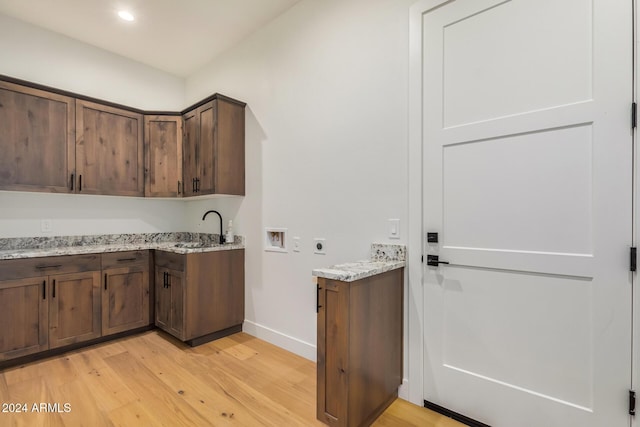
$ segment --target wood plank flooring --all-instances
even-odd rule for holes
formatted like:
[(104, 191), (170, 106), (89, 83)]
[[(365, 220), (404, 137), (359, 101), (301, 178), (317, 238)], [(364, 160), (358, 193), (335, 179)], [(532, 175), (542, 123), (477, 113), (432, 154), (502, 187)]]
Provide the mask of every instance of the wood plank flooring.
[[(0, 412), (0, 426), (91, 426), (171, 426), (324, 426), (315, 417), (316, 381), (316, 364), (244, 333), (236, 334), (198, 347), (192, 348), (158, 331), (146, 333), (76, 351), (57, 357), (0, 372), (0, 402), (5, 410), (16, 410), (10, 404), (27, 404), (27, 411), (20, 413)], [(462, 424), (398, 398), (376, 422), (374, 426), (458, 427)]]

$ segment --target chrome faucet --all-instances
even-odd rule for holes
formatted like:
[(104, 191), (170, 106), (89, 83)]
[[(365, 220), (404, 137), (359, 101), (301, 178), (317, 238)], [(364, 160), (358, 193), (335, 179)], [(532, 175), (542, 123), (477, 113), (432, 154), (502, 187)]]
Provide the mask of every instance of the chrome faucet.
[(218, 215), (220, 222), (220, 237), (219, 241), (220, 245), (225, 243), (225, 239), (223, 231), (223, 226), (222, 217), (220, 213), (215, 210), (209, 210), (203, 215), (202, 220), (204, 221), (208, 214), (210, 213), (214, 213)]

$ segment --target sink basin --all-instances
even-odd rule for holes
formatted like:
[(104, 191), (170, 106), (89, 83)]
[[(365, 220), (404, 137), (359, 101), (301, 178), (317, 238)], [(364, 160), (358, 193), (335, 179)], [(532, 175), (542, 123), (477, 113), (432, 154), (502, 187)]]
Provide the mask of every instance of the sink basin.
[(210, 247), (213, 245), (196, 242), (180, 242), (182, 243), (177, 243), (173, 246), (177, 248), (192, 249), (196, 249)]

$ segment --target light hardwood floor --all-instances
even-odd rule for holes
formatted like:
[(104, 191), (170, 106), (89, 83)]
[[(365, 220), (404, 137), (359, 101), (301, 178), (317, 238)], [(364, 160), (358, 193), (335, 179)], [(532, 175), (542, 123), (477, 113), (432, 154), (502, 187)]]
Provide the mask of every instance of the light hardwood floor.
[[(315, 417), (316, 381), (316, 364), (244, 333), (236, 334), (192, 349), (157, 330), (146, 333), (76, 351), (57, 357), (0, 372), (0, 402), (4, 404), (27, 404), (27, 413), (0, 413), (0, 426), (124, 426), (128, 427), (147, 426), (324, 426)], [(447, 418), (399, 399), (376, 421), (375, 426), (459, 427), (463, 425)], [(39, 408), (41, 403), (58, 404), (59, 408), (51, 407), (45, 412), (34, 412), (34, 403)], [(71, 412), (65, 412), (65, 404), (69, 404)]]

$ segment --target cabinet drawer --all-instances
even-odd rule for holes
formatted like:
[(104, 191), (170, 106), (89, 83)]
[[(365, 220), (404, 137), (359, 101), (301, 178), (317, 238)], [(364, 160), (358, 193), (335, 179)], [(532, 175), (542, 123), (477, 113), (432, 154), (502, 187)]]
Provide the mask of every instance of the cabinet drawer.
[(184, 271), (186, 255), (178, 254), (156, 250), (155, 253), (155, 265), (157, 266), (179, 271)]
[(149, 259), (149, 251), (145, 250), (139, 251), (132, 251), (108, 253), (102, 254), (102, 269), (119, 268), (135, 265), (148, 265)]
[(0, 261), (0, 280), (6, 280), (62, 274), (92, 271), (99, 271), (101, 267), (100, 254), (89, 254), (87, 255), (79, 255), (35, 258), (11, 260), (6, 260)]

